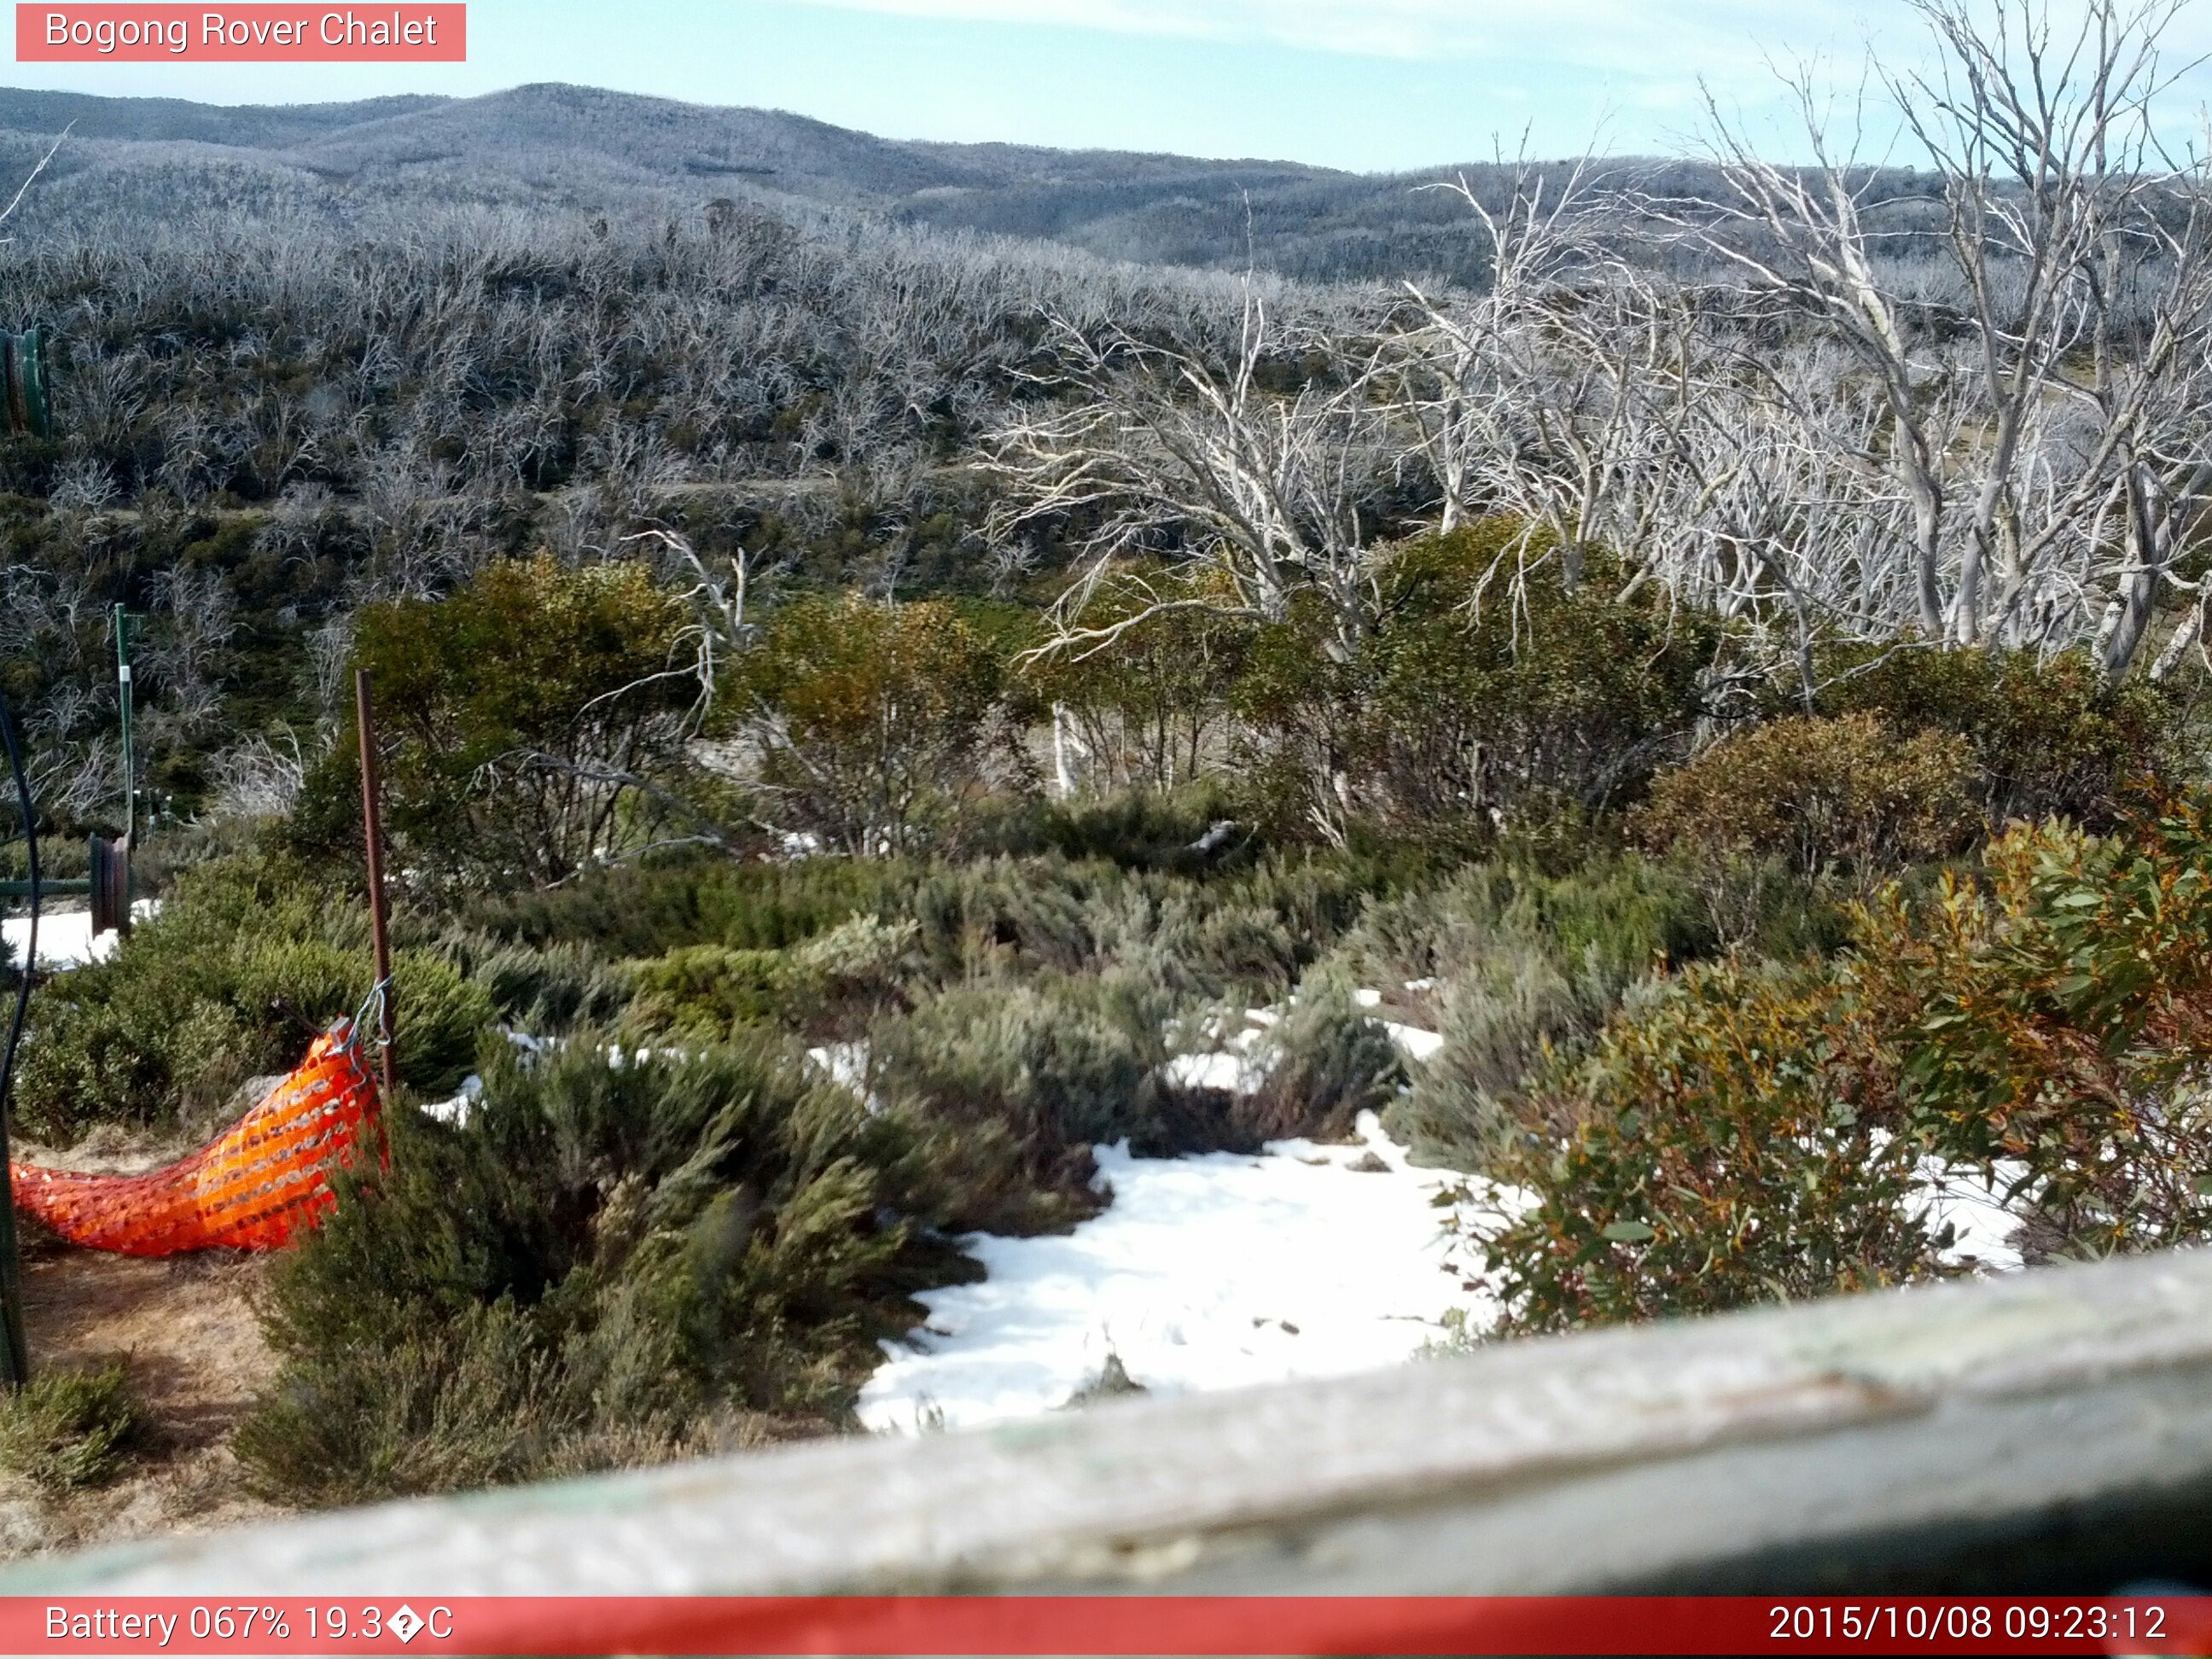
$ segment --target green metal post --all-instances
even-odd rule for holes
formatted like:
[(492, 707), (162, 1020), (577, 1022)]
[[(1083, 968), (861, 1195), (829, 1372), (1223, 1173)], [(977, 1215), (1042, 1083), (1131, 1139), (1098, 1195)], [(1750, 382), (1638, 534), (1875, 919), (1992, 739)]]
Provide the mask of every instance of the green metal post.
[(136, 776), (133, 726), (134, 690), (131, 652), (132, 616), (119, 601), (112, 606), (112, 624), (116, 644), (125, 805), (124, 841), (126, 849), (135, 842)]
[(118, 933), (126, 936), (131, 933), (136, 823), (137, 774), (133, 726), (135, 692), (131, 659), (132, 638), (136, 619), (119, 601), (112, 608), (117, 653), (118, 701), (124, 789), (125, 823), (119, 850), (121, 863), (121, 900), (116, 921)]

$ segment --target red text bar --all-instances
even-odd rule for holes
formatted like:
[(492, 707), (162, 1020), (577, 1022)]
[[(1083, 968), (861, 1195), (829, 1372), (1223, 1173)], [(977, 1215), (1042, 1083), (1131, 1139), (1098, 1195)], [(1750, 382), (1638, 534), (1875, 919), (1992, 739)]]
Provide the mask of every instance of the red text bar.
[(21, 1655), (793, 1655), (1035, 1656), (1942, 1654), (2212, 1654), (2212, 1598), (1381, 1597), (956, 1596), (689, 1598), (443, 1598), (428, 1595), (373, 1598), (0, 1597), (0, 1651)]
[(465, 62), (466, 9), (464, 3), (337, 6), (272, 3), (204, 5), (115, 3), (29, 3), (18, 0), (15, 52), (17, 62), (337, 62), (343, 61)]

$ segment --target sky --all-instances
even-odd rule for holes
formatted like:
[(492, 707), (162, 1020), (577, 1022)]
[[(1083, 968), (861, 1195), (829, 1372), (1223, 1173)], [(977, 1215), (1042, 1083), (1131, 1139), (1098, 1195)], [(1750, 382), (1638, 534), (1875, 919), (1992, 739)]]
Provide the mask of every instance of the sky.
[[(532, 82), (570, 82), (705, 103), (779, 107), (890, 137), (1030, 143), (1292, 160), (1360, 171), (1397, 171), (1527, 149), (1534, 155), (1683, 153), (1695, 148), (1703, 83), (1775, 154), (1791, 150), (1776, 69), (1809, 58), (1851, 84), (1869, 46), (1900, 62), (1918, 52), (1925, 32), (1900, 0), (470, 0), (470, 62), (453, 65), (14, 64), (9, 84), (229, 103), (319, 101), (410, 91), (470, 95)], [(2211, 0), (2185, 13), (2178, 49), (2192, 55), (2212, 43)]]

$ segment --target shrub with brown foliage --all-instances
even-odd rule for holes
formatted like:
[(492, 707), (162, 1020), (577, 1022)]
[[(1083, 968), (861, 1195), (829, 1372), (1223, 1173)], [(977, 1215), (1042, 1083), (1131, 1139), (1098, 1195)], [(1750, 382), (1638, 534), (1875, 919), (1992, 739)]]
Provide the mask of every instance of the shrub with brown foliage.
[(2159, 802), (2101, 838), (2064, 825), (2014, 827), (1988, 849), (1986, 882), (1948, 878), (1930, 903), (1913, 905), (1893, 885), (1859, 912), (1857, 945), (1829, 964), (1695, 966), (1624, 1005), (1588, 1060), (1553, 1068), (1491, 1171), (1533, 1200), (1476, 1229), (1515, 1328), (1553, 1329), (1863, 1287), (1946, 1271), (1913, 1191), (1922, 1158), (1984, 1171), (2022, 1221), (2023, 1255), (2099, 1254), (2198, 1242), (2212, 1231), (2212, 794)]
[(1703, 864), (1779, 856), (1799, 875), (1814, 876), (1841, 866), (1865, 879), (1960, 852), (1970, 844), (1981, 823), (1970, 793), (1973, 759), (1964, 738), (1928, 730), (1900, 739), (1872, 714), (1861, 713), (1832, 719), (1799, 716), (1776, 720), (1731, 736), (1684, 766), (1657, 778), (1633, 823), (1639, 839), (1656, 850), (1684, 852)]

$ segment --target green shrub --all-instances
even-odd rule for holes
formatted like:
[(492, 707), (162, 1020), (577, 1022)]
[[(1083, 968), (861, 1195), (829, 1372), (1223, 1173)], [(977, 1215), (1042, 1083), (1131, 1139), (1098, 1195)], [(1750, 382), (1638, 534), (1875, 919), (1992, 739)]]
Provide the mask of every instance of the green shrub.
[(639, 1031), (714, 1040), (746, 1025), (779, 1025), (818, 1036), (857, 1036), (874, 1015), (897, 1002), (919, 928), (912, 921), (893, 927), (872, 915), (852, 918), (825, 933), (782, 951), (739, 950), (713, 945), (684, 947), (631, 969), (635, 993), (627, 1023)]
[(1468, 1170), (1492, 1169), (1513, 1139), (1528, 1131), (1528, 1085), (1540, 1066), (1557, 1054), (1580, 1054), (1601, 1029), (1629, 983), (1591, 960), (1577, 965), (1540, 943), (1504, 937), (1456, 972), (1440, 994), (1440, 1047), (1413, 1072), (1411, 1089), (1385, 1113), (1384, 1125), (1417, 1161)]
[(1236, 1109), (1236, 1120), (1262, 1140), (1301, 1136), (1328, 1139), (1349, 1138), (1362, 1111), (1380, 1111), (1395, 1098), (1405, 1072), (1395, 1044), (1386, 1031), (1356, 1003), (1353, 980), (1340, 964), (1330, 964), (1307, 974), (1295, 997), (1255, 1045), (1255, 1058), (1265, 1073), (1259, 1085)]
[(1658, 777), (1634, 819), (1637, 833), (1649, 846), (1677, 852), (1711, 869), (1768, 856), (1780, 857), (1802, 878), (1841, 867), (1869, 883), (1909, 864), (1940, 859), (1964, 850), (1981, 825), (1969, 791), (1972, 763), (1970, 746), (1963, 738), (1926, 730), (1903, 739), (1871, 713), (1831, 719), (1795, 717), (1772, 720), (1731, 736), (1686, 765)]
[(914, 1322), (908, 1291), (962, 1271), (944, 1249), (922, 1245), (894, 1212), (911, 1210), (916, 1149), (903, 1125), (813, 1079), (797, 1051), (765, 1035), (682, 1059), (608, 1053), (580, 1037), (526, 1067), (500, 1045), (483, 1057), (484, 1094), (463, 1127), (399, 1114), (391, 1119), (391, 1167), (342, 1176), (337, 1207), (318, 1231), (274, 1265), (263, 1318), (283, 1372), (237, 1435), (238, 1454), (264, 1488), (293, 1499), (326, 1503), (513, 1480), (671, 1454), (732, 1407), (836, 1423), (877, 1358), (874, 1341)]
[[(638, 788), (634, 780), (678, 774), (697, 681), (678, 672), (690, 614), (680, 597), (658, 588), (644, 565), (622, 562), (570, 569), (543, 556), (492, 564), (447, 599), (365, 605), (354, 615), (356, 662), (373, 674), (385, 756), (386, 823), (402, 866), (418, 882), (465, 887), (550, 884), (653, 838), (665, 796)], [(298, 813), (302, 830), (329, 842), (357, 821), (358, 761), (349, 726), (338, 745), (309, 775)]]
[(1923, 902), (1893, 885), (1858, 913), (1855, 947), (1832, 961), (1786, 969), (1730, 961), (1693, 968), (1624, 1004), (1589, 1058), (1547, 1075), (1491, 1169), (1534, 1196), (1534, 1206), (1478, 1230), (1516, 1328), (1549, 1329), (1866, 1286), (1936, 1273), (1940, 1246), (1913, 1215), (1911, 1177), (1923, 1156), (1984, 1172), (2022, 1217), (2025, 1255), (2164, 1248), (2212, 1237), (2212, 1125), (2202, 1109), (2212, 1048), (2212, 796), (2187, 793), (2145, 806), (2102, 837), (2065, 825), (2017, 825), (1986, 850), (1986, 883), (1949, 878)]
[[(1072, 861), (1101, 860), (1127, 870), (1164, 871), (1198, 878), (1249, 869), (1264, 855), (1267, 843), (1251, 820), (1251, 805), (1231, 792), (1225, 780), (1211, 776), (1170, 792), (1134, 787), (1104, 795), (1049, 800), (1025, 796), (1003, 804), (1000, 817), (971, 821), (962, 840), (973, 853), (1033, 856), (1049, 853)], [(1201, 851), (1198, 845), (1215, 825), (1226, 822), (1234, 829), (1213, 851)]]
[(1939, 1247), (1911, 1211), (1911, 1181), (1921, 1151), (1894, 1113), (1898, 1058), (1848, 988), (1822, 968), (1748, 967), (1734, 959), (1692, 967), (1623, 1009), (1587, 1059), (1543, 1081), (1529, 1113), (1537, 1127), (1504, 1140), (1490, 1164), (1497, 1179), (1532, 1200), (1476, 1231), (1504, 1310), (1502, 1331), (1552, 1331), (1870, 1288), (1935, 1273)]
[(1089, 1188), (1093, 1145), (1130, 1139), (1140, 1151), (1168, 1150), (1176, 1106), (1160, 1073), (1169, 1056), (1165, 1032), (1178, 1010), (1156, 981), (1119, 971), (1099, 976), (1048, 978), (1028, 983), (998, 981), (957, 987), (878, 1027), (872, 1047), (877, 1091), (927, 1137), (925, 1152), (946, 1184), (937, 1207), (951, 1212), (957, 1226), (1000, 1232), (1026, 1232), (1061, 1227), (1094, 1211), (1098, 1202)]
[[(1019, 665), (1020, 682), (1031, 691), (1042, 719), (1056, 719), (1055, 741), (1073, 746), (1073, 769), (1088, 791), (1126, 792), (1117, 799), (1144, 800), (1194, 781), (1218, 754), (1233, 683), (1252, 639), (1252, 625), (1211, 603), (1226, 598), (1218, 578), (1176, 571), (1154, 561), (1138, 561), (1090, 580), (1075, 621), (1085, 630), (1121, 629), (1100, 648), (1077, 647), (1029, 659)], [(1072, 856), (1116, 856), (1093, 837), (1103, 835), (1124, 848), (1140, 839), (1125, 828), (1119, 835), (1079, 805), (1046, 822), (1065, 832), (1049, 843)], [(1201, 604), (1140, 616), (1162, 601)], [(1202, 821), (1181, 843), (1186, 845), (1207, 826)]]
[[(1346, 950), (1376, 980), (1450, 979), (1482, 964), (1501, 939), (1540, 948), (1570, 967), (1589, 963), (1620, 984), (1648, 972), (1657, 960), (1685, 961), (1713, 953), (1718, 943), (1695, 886), (1684, 871), (1630, 853), (1593, 861), (1562, 875), (1500, 860), (1463, 867), (1446, 879), (1381, 898), (1361, 917), (1346, 942)], [(1795, 931), (1777, 918), (1783, 933)]]
[(538, 950), (574, 946), (598, 960), (657, 958), (695, 945), (780, 952), (870, 916), (916, 927), (911, 957), (902, 956), (898, 974), (946, 985), (1000, 971), (1070, 973), (1095, 969), (1107, 959), (1146, 951), (1182, 981), (1213, 991), (1231, 982), (1279, 994), (1360, 915), (1372, 895), (1431, 878), (1430, 866), (1415, 858), (1297, 851), (1189, 874), (1048, 854), (951, 861), (820, 856), (772, 864), (680, 858), (591, 872), (556, 890), (481, 898), (465, 908), (459, 928), (440, 936), (473, 973), (493, 942)]
[(793, 829), (819, 836), (830, 848), (855, 855), (909, 851), (930, 842), (958, 804), (976, 792), (986, 724), (999, 700), (1003, 665), (997, 645), (949, 602), (878, 603), (854, 593), (838, 599), (810, 595), (787, 605), (770, 619), (759, 646), (742, 661), (737, 690), (746, 703), (752, 737), (763, 753), (763, 778)]
[(2111, 836), (2090, 836), (2068, 825), (2018, 826), (1989, 848), (1985, 883), (1948, 881), (1931, 902), (1915, 907), (1893, 891), (1869, 910), (1851, 970), (1861, 995), (1881, 1008), (1905, 1055), (1902, 1109), (1917, 1138), (1945, 1158), (1992, 1170), (2001, 1158), (2019, 1166), (2010, 1185), (2032, 1221), (2029, 1255), (2159, 1248), (2212, 1237), (2212, 1126), (2201, 1104), (2212, 1074), (2212, 797), (2192, 792), (2138, 808)]
[[(1672, 606), (1656, 586), (1624, 601), (1625, 572), (1595, 559), (1571, 583), (1555, 552), (1511, 520), (1492, 518), (1395, 547), (1376, 570), (1376, 622), (1356, 660), (1342, 661), (1328, 649), (1328, 615), (1317, 601), (1292, 604), (1288, 619), (1260, 629), (1236, 685), (1236, 707), (1255, 736), (1247, 770), (1253, 792), (1273, 803), (1272, 826), (1279, 835), (1348, 838), (1358, 821), (1452, 850), (1490, 845), (1499, 827), (1596, 814), (1635, 796), (1652, 770), (1681, 750), (1704, 710), (1700, 681), (1722, 632), (1717, 621)], [(1526, 561), (1528, 578), (1516, 588), (1510, 576)]]
[[(1465, 1170), (1485, 1169), (1502, 1139), (1521, 1131), (1528, 1079), (1549, 1058), (1584, 1053), (1627, 988), (1665, 963), (1711, 954), (1717, 943), (1706, 907), (1684, 872), (1638, 856), (1617, 854), (1560, 875), (1501, 862), (1473, 866), (1441, 883), (1379, 901), (1348, 936), (1344, 952), (1367, 983), (1384, 987), (1429, 980), (1443, 1046), (1412, 1073), (1412, 1087), (1386, 1111), (1384, 1123), (1422, 1161)], [(1795, 943), (1797, 934), (1778, 919), (1772, 932)]]
[(1828, 715), (1871, 713), (1896, 732), (1945, 732), (1963, 739), (1972, 751), (1976, 803), (1990, 823), (2063, 817), (2100, 829), (2118, 822), (2130, 785), (2160, 769), (2176, 741), (2179, 710), (2165, 691), (2138, 678), (2112, 686), (2086, 653), (2071, 652), (2045, 660), (2031, 651), (1834, 645), (1820, 652), (1818, 712)]
[(633, 975), (622, 966), (607, 962), (585, 944), (571, 940), (540, 947), (501, 941), (469, 928), (453, 928), (437, 936), (434, 948), (486, 994), (497, 1018), (536, 1035), (559, 1035), (580, 1024), (602, 1027), (617, 1021), (629, 1004), (634, 990)]
[[(48, 1141), (67, 1142), (94, 1122), (204, 1127), (247, 1077), (288, 1070), (300, 1060), (313, 1031), (357, 1010), (374, 981), (365, 904), (280, 857), (255, 856), (213, 862), (180, 877), (158, 915), (143, 922), (106, 962), (85, 965), (52, 982), (40, 997), (16, 1082), (15, 1110), (26, 1131)], [(492, 1011), (489, 997), (438, 951), (409, 948), (395, 953), (402, 1083), (426, 1093), (451, 1093), (468, 1066)]]
[(631, 1022), (642, 1030), (690, 1037), (720, 1038), (739, 1026), (775, 1024), (785, 1017), (794, 998), (793, 975), (781, 951), (734, 950), (717, 945), (684, 947), (637, 967)]
[(0, 1397), (0, 1467), (27, 1479), (48, 1493), (63, 1493), (101, 1486), (113, 1478), (143, 1431), (143, 1419), (122, 1364), (114, 1362), (99, 1370), (40, 1371), (26, 1386)]
[(902, 860), (819, 856), (779, 862), (744, 862), (692, 854), (659, 857), (589, 871), (565, 886), (542, 892), (478, 896), (461, 912), (465, 925), (495, 939), (528, 946), (584, 945), (613, 958), (646, 958), (687, 945), (714, 944), (737, 949), (782, 949), (865, 914), (897, 915), (927, 868)]

